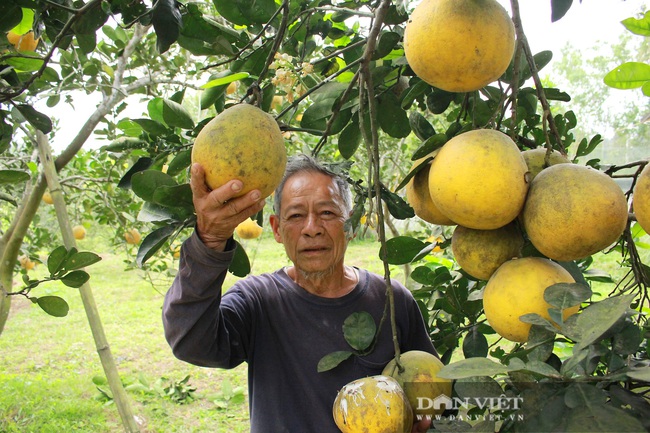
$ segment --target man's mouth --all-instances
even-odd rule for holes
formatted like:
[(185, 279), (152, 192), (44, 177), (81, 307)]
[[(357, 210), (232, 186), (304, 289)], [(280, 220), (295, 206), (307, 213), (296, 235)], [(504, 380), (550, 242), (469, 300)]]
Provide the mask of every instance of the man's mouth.
[(315, 253), (324, 252), (328, 250), (328, 248), (323, 246), (321, 247), (313, 247), (303, 248), (302, 251), (304, 253)]

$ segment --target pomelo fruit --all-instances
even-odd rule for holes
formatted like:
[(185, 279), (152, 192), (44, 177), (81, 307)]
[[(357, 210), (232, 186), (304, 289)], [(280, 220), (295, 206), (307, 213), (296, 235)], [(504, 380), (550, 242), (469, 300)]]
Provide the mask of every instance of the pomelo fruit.
[(413, 426), (413, 412), (404, 392), (395, 379), (391, 377), (382, 375), (376, 375), (357, 379), (347, 384), (338, 392), (333, 405), (333, 415), (335, 423), (343, 433), (410, 433)]
[(263, 110), (249, 104), (238, 104), (225, 109), (205, 125), (198, 135), (192, 149), (192, 162), (201, 164), (205, 171), (207, 184), (211, 189), (215, 189), (234, 179), (243, 181), (243, 188), (237, 195), (243, 195), (254, 189), (260, 190), (263, 198), (270, 196), (283, 177), (287, 159), (283, 136), (275, 119)]
[(391, 360), (382, 371), (383, 375), (394, 377), (405, 392), (415, 415), (434, 415), (443, 413), (447, 406), (435, 404), (442, 399), (451, 398), (452, 392), (452, 380), (440, 378), (436, 375), (444, 365), (437, 357), (425, 351), (413, 350), (405, 352), (400, 355), (400, 363), (404, 369), (400, 372), (395, 359)]
[(515, 45), (515, 32), (513, 22), (505, 9), (496, 0), (423, 0), (413, 11), (405, 27), (404, 42), (405, 55), (409, 65), (417, 76), (431, 85), (450, 92), (467, 92), (477, 90), (498, 79), (507, 69), (513, 56)]
[(532, 181), (543, 169), (553, 165), (564, 163), (572, 163), (569, 159), (556, 150), (553, 150), (549, 155), (547, 164), (546, 160), (547, 148), (542, 147), (532, 149), (528, 149), (522, 152), (530, 173), (530, 181)]
[(523, 224), (529, 239), (535, 248), (548, 258), (559, 261), (569, 261), (582, 259), (602, 250), (616, 242), (622, 234), (627, 224), (628, 214), (627, 200), (621, 188), (612, 178), (594, 168), (573, 164), (559, 164), (547, 168), (540, 172), (531, 183), (530, 189), (522, 215)]
[[(417, 173), (410, 179), (405, 188), (405, 193), (406, 199), (413, 209), (416, 215), (423, 220), (432, 224), (441, 225), (454, 225), (453, 221), (441, 213), (434, 203), (431, 198), (429, 187), (429, 172), (431, 164), (430, 161), (427, 165), (419, 169)], [(411, 169), (411, 171), (417, 168), (427, 157), (416, 160)]]
[(473, 277), (482, 280), (488, 280), (493, 273), (500, 265), (513, 258), (520, 257), (524, 242), (524, 236), (515, 221), (503, 227), (491, 230), (482, 230), (472, 229), (458, 225), (453, 232), (451, 245), (454, 258), (464, 271)]
[[(552, 322), (548, 310), (551, 306), (544, 298), (544, 292), (549, 286), (559, 283), (574, 283), (575, 281), (568, 271), (558, 264), (545, 258), (535, 257), (525, 257), (507, 261), (498, 268), (490, 278), (484, 290), (483, 299), (484, 312), (489, 325), (501, 336), (513, 342), (527, 342), (531, 324), (520, 321), (520, 316), (532, 313), (536, 313)], [(579, 311), (579, 305), (562, 310), (563, 320)]]
[(514, 220), (522, 210), (528, 189), (527, 173), (528, 169), (524, 159), (515, 143), (506, 135), (498, 131), (489, 129), (480, 129), (459, 134), (444, 144), (432, 162), (429, 173), (429, 188), (432, 201), (443, 214), (459, 225), (474, 229), (489, 230), (502, 227)]
[(633, 209), (637, 222), (643, 228), (646, 233), (650, 233), (650, 164), (647, 164), (638, 177), (633, 192)]

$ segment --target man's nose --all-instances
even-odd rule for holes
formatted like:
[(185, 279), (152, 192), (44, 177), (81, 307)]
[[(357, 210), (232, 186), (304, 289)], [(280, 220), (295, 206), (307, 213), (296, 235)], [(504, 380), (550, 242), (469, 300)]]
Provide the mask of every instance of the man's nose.
[(322, 234), (322, 222), (318, 215), (309, 213), (305, 221), (305, 224), (303, 228), (303, 234), (310, 236), (316, 236)]

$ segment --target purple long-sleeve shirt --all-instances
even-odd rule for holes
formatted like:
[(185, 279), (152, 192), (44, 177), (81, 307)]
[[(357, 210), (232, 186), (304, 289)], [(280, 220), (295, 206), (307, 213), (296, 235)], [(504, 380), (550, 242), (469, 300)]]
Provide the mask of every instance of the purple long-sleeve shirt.
[[(221, 290), (233, 253), (233, 241), (229, 242), (226, 252), (216, 252), (206, 247), (195, 233), (182, 245), (179, 271), (164, 301), (163, 320), (166, 337), (177, 358), (200, 366), (232, 368), (244, 362), (248, 362), (248, 374), (251, 426), (251, 433), (339, 433), (332, 416), (332, 406), (338, 390), (347, 383), (358, 378), (378, 374), (394, 355), (390, 321), (386, 319), (380, 331), (379, 339), (372, 353), (362, 357), (352, 356), (333, 369), (319, 374), (317, 367), (319, 360), (331, 352), (351, 349), (343, 335), (342, 324), (351, 313), (365, 311), (370, 313), (378, 327), (383, 313), (386, 296), (385, 280), (381, 276), (359, 269), (359, 283), (351, 292), (340, 298), (324, 298), (309, 293), (295, 283), (283, 270), (239, 280), (222, 297)], [(402, 351), (422, 350), (436, 354), (418, 307), (409, 290), (393, 281), (398, 339)]]

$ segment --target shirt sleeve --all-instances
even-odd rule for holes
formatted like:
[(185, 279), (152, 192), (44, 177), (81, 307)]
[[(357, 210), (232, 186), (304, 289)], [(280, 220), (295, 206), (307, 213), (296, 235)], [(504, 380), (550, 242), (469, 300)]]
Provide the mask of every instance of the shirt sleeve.
[(238, 365), (246, 359), (247, 344), (246, 327), (246, 301), (243, 296), (230, 302), (226, 312), (221, 303), (222, 287), (234, 254), (235, 245), (234, 240), (229, 239), (224, 252), (217, 252), (206, 247), (195, 232), (182, 244), (178, 272), (164, 299), (162, 319), (165, 336), (175, 356), (179, 359), (199, 366), (210, 367), (232, 368)]

